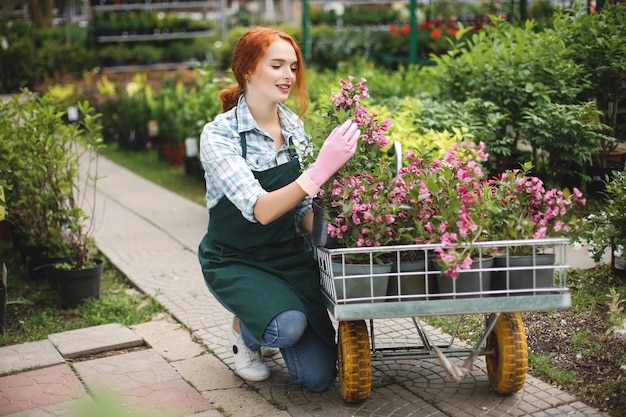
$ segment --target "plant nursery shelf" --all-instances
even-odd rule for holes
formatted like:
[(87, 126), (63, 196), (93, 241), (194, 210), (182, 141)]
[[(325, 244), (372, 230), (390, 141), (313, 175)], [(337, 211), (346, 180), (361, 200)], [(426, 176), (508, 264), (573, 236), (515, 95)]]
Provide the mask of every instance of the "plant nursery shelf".
[(120, 42), (136, 42), (152, 40), (164, 40), (185, 39), (209, 36), (214, 32), (211, 31), (190, 31), (192, 32), (174, 33), (142, 34), (132, 35), (98, 36), (97, 41), (101, 43)]
[(181, 9), (193, 9), (202, 10), (210, 7), (213, 2), (201, 1), (191, 1), (189, 2), (154, 3), (117, 4), (92, 6), (94, 11), (99, 12), (125, 11), (136, 10), (158, 10)]

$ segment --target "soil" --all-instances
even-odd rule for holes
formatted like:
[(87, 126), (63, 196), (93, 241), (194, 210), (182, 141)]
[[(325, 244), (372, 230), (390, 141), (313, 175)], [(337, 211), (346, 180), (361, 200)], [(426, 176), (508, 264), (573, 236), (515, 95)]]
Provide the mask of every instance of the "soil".
[[(600, 303), (551, 312), (522, 313), (522, 317), (526, 328), (529, 354), (546, 357), (549, 366), (553, 369), (549, 375), (541, 370), (538, 365), (530, 369), (531, 374), (575, 396), (584, 402), (600, 409), (609, 415), (619, 417), (626, 416), (626, 334), (608, 328), (606, 324), (610, 315), (609, 296), (606, 303)], [(612, 284), (622, 285), (625, 279), (613, 276), (607, 278), (605, 282), (595, 282), (591, 285), (603, 286), (608, 294)]]

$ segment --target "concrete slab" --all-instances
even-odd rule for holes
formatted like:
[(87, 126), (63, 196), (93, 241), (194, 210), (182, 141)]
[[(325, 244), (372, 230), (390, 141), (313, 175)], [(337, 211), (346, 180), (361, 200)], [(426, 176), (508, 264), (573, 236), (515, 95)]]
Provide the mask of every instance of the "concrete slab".
[(18, 345), (8, 346), (0, 348), (0, 375), (4, 375), (33, 368), (38, 368), (51, 366), (63, 363), (64, 359), (55, 348), (49, 340), (42, 340), (40, 341), (32, 342)]
[(83, 381), (95, 392), (103, 390), (115, 392), (124, 391), (141, 386), (169, 381), (182, 378), (154, 349), (147, 349), (133, 352), (75, 363), (74, 368)]
[(224, 415), (242, 417), (289, 417), (293, 415), (284, 410), (280, 410), (270, 404), (264, 397), (257, 393), (251, 388), (244, 387), (222, 390), (206, 391), (202, 393), (204, 397), (210, 399), (213, 403), (218, 404), (223, 411)]
[(69, 401), (88, 396), (82, 384), (67, 364), (53, 366), (0, 378), (0, 415), (4, 416), (14, 413)]
[(178, 379), (160, 383), (147, 385), (141, 385), (122, 394), (124, 401), (131, 407), (147, 413), (147, 415), (153, 415), (156, 413), (162, 413), (169, 417), (183, 417), (187, 415), (203, 411), (214, 409), (213, 404), (182, 379)]
[(43, 406), (6, 415), (5, 417), (86, 417), (81, 411), (86, 404), (90, 404), (93, 406), (94, 402), (89, 398), (82, 398), (80, 399), (67, 401), (59, 403)]
[(168, 360), (174, 361), (191, 358), (202, 355), (204, 348), (199, 344), (192, 341), (189, 331), (185, 329), (178, 323), (172, 320), (159, 320), (132, 326), (130, 327), (134, 332), (143, 338), (145, 342)]
[(213, 409), (214, 410), (210, 410), (195, 414), (187, 416), (185, 417), (223, 417), (223, 414), (217, 410)]
[(144, 345), (143, 339), (127, 327), (117, 323), (113, 323), (103, 325), (52, 334), (47, 337), (52, 343), (65, 358), (74, 358), (114, 350), (125, 349)]
[(185, 380), (189, 382), (200, 391), (234, 388), (238, 388), (244, 386), (244, 381), (240, 378), (227, 366), (218, 358), (211, 354), (204, 354), (204, 355), (184, 360), (173, 362), (171, 364)]

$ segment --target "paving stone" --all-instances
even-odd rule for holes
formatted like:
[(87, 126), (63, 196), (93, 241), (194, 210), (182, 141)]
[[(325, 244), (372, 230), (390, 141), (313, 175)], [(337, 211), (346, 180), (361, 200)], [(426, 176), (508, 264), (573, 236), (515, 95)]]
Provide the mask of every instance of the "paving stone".
[(0, 415), (4, 416), (9, 414), (73, 400), (87, 395), (83, 386), (70, 367), (64, 363), (56, 366), (0, 377)]
[(229, 368), (225, 364), (212, 354), (205, 354), (194, 358), (172, 362), (171, 364), (185, 380), (190, 382), (197, 389), (201, 391), (242, 387), (243, 381)]
[(150, 412), (156, 412), (163, 413), (169, 417), (183, 417), (190, 414), (215, 408), (212, 403), (182, 379), (176, 379), (159, 383), (138, 386), (122, 393), (123, 398), (128, 402), (129, 406), (135, 407), (150, 414)]
[(286, 411), (277, 409), (269, 403), (266, 399), (249, 388), (232, 388), (234, 389), (207, 391), (202, 393), (204, 397), (216, 404), (219, 404), (220, 408), (224, 410), (225, 415), (229, 415), (239, 417), (289, 417), (292, 415)]
[(176, 322), (165, 320), (158, 320), (137, 325), (130, 327), (134, 332), (143, 338), (146, 343), (170, 361), (174, 361), (191, 358), (202, 355), (204, 349), (200, 344), (193, 341), (189, 332)]
[(7, 415), (4, 417), (87, 417), (81, 412), (86, 402), (92, 405), (95, 403), (90, 398), (86, 397), (75, 400), (72, 400), (54, 404), (52, 404), (18, 412)]
[(123, 391), (140, 386), (169, 381), (181, 378), (179, 374), (153, 349), (143, 350), (74, 363), (74, 368), (85, 383), (93, 390)]
[(68, 331), (49, 335), (48, 338), (65, 358), (74, 358), (114, 350), (125, 349), (144, 345), (143, 339), (127, 327), (123, 326), (117, 322), (103, 325)]
[(191, 415), (185, 416), (188, 417), (223, 417), (222, 413), (217, 410), (213, 409), (214, 410), (209, 410)]
[(5, 375), (11, 373), (34, 368), (46, 367), (56, 365), (64, 362), (63, 358), (49, 340), (45, 340), (10, 346), (0, 348), (0, 375)]

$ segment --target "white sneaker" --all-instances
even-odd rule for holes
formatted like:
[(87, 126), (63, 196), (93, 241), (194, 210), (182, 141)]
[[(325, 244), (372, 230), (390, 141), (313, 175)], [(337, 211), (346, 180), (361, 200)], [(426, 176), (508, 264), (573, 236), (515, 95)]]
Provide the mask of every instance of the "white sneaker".
[(255, 352), (249, 350), (243, 341), (241, 335), (235, 332), (231, 323), (230, 329), (228, 333), (232, 351), (234, 356), (236, 372), (240, 377), (246, 380), (255, 382), (267, 380), (270, 376), (270, 369), (263, 361), (260, 350)]

